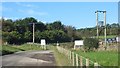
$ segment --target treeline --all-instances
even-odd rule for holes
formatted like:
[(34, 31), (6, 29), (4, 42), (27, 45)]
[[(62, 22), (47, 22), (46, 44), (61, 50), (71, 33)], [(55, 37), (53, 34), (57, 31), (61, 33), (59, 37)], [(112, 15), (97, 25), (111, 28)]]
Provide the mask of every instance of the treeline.
[[(0, 22), (2, 22), (2, 39), (4, 42), (8, 42), (10, 44), (22, 44), (28, 42), (32, 42), (33, 36), (33, 26), (32, 24), (34, 21), (35, 25), (35, 43), (40, 43), (41, 38), (42, 39), (46, 39), (47, 43), (56, 43), (57, 41), (60, 42), (71, 42), (77, 39), (81, 39), (83, 38), (96, 36), (96, 29), (97, 31), (96, 27), (90, 28), (76, 29), (75, 27), (71, 26), (67, 26), (61, 23), (63, 22), (59, 21), (55, 21), (50, 23), (46, 23), (46, 24), (32, 17), (28, 17), (23, 19), (18, 19), (14, 21), (10, 19), (5, 20), (4, 18), (0, 19)], [(107, 35), (120, 35), (120, 24), (118, 23), (115, 23), (111, 24), (107, 24), (106, 29), (107, 27)], [(104, 35), (104, 27), (99, 27), (99, 35)], [(1, 25), (0, 27), (1, 29)]]
[(61, 23), (61, 21), (55, 21), (51, 23), (44, 24), (44, 23), (40, 21), (36, 21), (38, 20), (32, 17), (26, 17), (28, 18), (20, 19), (14, 21), (10, 19), (5, 20), (3, 17), (0, 21), (2, 21), (2, 38), (4, 42), (8, 42), (10, 44), (22, 44), (28, 42), (32, 42), (33, 36), (33, 27), (32, 23), (35, 23), (35, 43), (40, 43), (41, 38), (42, 39), (46, 39), (47, 43), (56, 43), (57, 41), (60, 42), (70, 42), (76, 39), (82, 39), (80, 35), (78, 35), (75, 28), (71, 26), (66, 26)]
[[(111, 24), (107, 24), (106, 27), (106, 31), (107, 37), (109, 35), (113, 35), (117, 36), (120, 35), (120, 23), (115, 23)], [(77, 29), (77, 33), (81, 35), (83, 37), (92, 37), (97, 35), (97, 28), (95, 27), (91, 27), (93, 28), (87, 28), (81, 29)], [(103, 27), (99, 27), (99, 33), (98, 31), (99, 35), (100, 36), (104, 36), (104, 25)]]

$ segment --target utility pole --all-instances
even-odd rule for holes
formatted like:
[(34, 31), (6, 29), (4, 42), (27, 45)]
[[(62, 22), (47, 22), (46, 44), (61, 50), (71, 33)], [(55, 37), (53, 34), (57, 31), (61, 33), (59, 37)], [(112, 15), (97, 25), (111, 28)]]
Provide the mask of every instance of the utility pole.
[(97, 38), (99, 38), (99, 34), (98, 27), (98, 11), (94, 12), (96, 13), (96, 23), (97, 27), (96, 25), (97, 29)]
[(97, 11), (99, 10), (95, 11), (96, 15), (96, 19), (97, 31), (97, 38), (99, 38), (98, 25), (98, 20), (99, 22), (98, 17), (98, 12), (102, 13), (101, 12), (104, 14), (104, 32), (105, 44), (105, 50), (107, 45), (106, 32), (106, 11)]
[(34, 37), (35, 33), (34, 35), (35, 31), (35, 23), (33, 23), (33, 45), (34, 43), (35, 35)]
[(102, 12), (104, 13), (104, 21), (105, 33), (104, 31), (105, 37), (105, 50), (107, 45), (106, 33), (106, 11)]

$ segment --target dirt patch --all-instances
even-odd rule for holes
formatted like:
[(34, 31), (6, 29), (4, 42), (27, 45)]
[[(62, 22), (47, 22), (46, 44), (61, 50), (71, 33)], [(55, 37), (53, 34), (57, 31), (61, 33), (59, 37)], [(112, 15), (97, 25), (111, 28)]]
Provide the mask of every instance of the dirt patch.
[[(35, 54), (29, 58), (39, 59), (37, 60), (42, 60), (50, 62), (52, 62), (48, 64), (47, 62), (47, 65), (54, 66), (56, 65), (55, 58), (53, 54), (54, 53), (44, 53), (46, 54), (42, 53), (44, 54), (39, 53)], [(44, 65), (44, 64), (43, 63), (43, 65)], [(46, 65), (46, 64), (45, 63), (45, 65)]]

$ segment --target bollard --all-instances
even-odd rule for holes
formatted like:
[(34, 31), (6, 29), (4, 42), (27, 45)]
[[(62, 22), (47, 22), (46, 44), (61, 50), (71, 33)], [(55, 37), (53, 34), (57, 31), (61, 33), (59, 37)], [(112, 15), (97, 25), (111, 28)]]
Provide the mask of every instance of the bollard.
[(76, 54), (76, 66), (79, 66), (78, 61), (78, 54)]

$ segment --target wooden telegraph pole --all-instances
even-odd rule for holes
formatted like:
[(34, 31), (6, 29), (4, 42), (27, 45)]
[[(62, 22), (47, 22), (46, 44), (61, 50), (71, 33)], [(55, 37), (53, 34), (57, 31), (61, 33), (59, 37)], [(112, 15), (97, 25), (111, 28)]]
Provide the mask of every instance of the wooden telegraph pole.
[(104, 32), (105, 44), (105, 50), (107, 45), (106, 35), (107, 37), (106, 32), (106, 11), (98, 11), (99, 10), (95, 11), (96, 15), (96, 19), (97, 31), (97, 37), (99, 40), (99, 36), (98, 25), (98, 20), (99, 22), (98, 17), (98, 12), (102, 13), (101, 12), (104, 14)]

